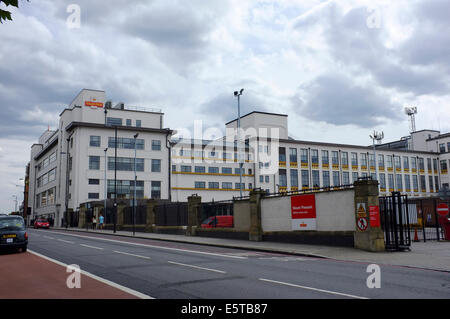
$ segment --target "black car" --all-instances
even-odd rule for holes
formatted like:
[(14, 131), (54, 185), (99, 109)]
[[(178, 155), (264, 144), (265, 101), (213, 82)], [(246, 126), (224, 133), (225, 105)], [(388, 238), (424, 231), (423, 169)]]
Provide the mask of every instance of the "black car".
[(22, 252), (26, 252), (27, 248), (28, 241), (28, 237), (25, 226), (24, 219), (20, 216), (0, 216), (0, 250), (6, 249), (8, 248), (17, 249), (21, 248)]

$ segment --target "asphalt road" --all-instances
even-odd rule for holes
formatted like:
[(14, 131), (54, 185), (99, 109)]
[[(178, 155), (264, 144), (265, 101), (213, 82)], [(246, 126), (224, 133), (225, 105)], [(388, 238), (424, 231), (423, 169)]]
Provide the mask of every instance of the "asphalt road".
[(66, 264), (77, 264), (83, 270), (105, 279), (155, 298), (172, 299), (281, 299), (380, 298), (384, 299), (401, 298), (450, 298), (450, 273), (395, 266), (380, 265), (380, 278), (381, 288), (368, 288), (367, 279), (372, 273), (367, 272), (368, 263), (348, 262), (261, 252), (141, 239), (115, 237), (106, 235), (29, 229), (29, 249), (33, 251)]

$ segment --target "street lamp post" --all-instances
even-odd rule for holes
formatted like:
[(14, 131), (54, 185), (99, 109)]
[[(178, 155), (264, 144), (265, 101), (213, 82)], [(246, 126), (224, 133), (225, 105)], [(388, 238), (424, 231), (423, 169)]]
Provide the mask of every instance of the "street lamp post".
[(136, 164), (137, 154), (137, 146), (136, 148), (137, 137), (139, 136), (139, 132), (134, 135), (134, 152), (135, 150), (134, 159), (134, 187), (133, 206), (133, 236), (135, 236), (135, 226), (136, 206), (136, 194), (137, 180), (137, 176), (136, 172), (137, 170)]
[(116, 233), (116, 227), (117, 207), (117, 141), (117, 126), (114, 126), (115, 132), (115, 156), (114, 175), (114, 205), (113, 203), (114, 208), (113, 227), (113, 232)]
[(12, 197), (16, 198), (14, 199), (15, 203), (15, 208), (14, 213), (18, 212), (17, 211), (17, 206), (18, 200), (17, 195), (12, 195)]
[(107, 154), (108, 148), (106, 148), (104, 149), (105, 157), (104, 164), (105, 162), (104, 183), (105, 183), (104, 188), (105, 193), (104, 196), (104, 220), (106, 223), (107, 205), (107, 194), (108, 196), (107, 189)]
[(234, 92), (235, 97), (237, 97), (238, 103), (238, 144), (237, 142), (238, 148), (238, 152), (239, 168), (240, 184), (239, 182), (240, 195), (241, 199), (243, 195), (242, 192), (242, 173), (243, 163), (241, 157), (240, 138), (240, 112), (240, 97), (243, 93), (244, 89), (241, 89), (239, 92), (237, 91)]
[[(374, 162), (376, 173), (376, 178), (379, 182), (379, 174), (377, 161), (376, 152), (376, 145), (375, 141), (381, 141), (384, 137), (384, 132), (379, 133), (379, 132), (374, 131), (373, 135), (370, 135), (370, 139), (371, 138), (373, 142), (373, 146)], [(379, 186), (380, 188), (380, 185)]]

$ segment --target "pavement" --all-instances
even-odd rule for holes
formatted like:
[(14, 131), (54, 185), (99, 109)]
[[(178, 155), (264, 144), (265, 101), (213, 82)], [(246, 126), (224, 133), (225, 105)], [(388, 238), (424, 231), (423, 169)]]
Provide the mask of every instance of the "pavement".
[(134, 237), (132, 232), (128, 231), (116, 231), (116, 234), (111, 230), (89, 230), (76, 228), (72, 229), (60, 228), (52, 228), (52, 229), (65, 231), (91, 233), (98, 233), (121, 237), (131, 237), (145, 239), (168, 241), (220, 247), (289, 254), (303, 256), (323, 258), (335, 260), (371, 263), (382, 265), (392, 265), (440, 271), (450, 272), (450, 241), (439, 241), (413, 242), (411, 246), (411, 251), (395, 252), (369, 252), (347, 247), (338, 247), (289, 243), (267, 242), (268, 241), (256, 242), (243, 240), (177, 235), (136, 232)]

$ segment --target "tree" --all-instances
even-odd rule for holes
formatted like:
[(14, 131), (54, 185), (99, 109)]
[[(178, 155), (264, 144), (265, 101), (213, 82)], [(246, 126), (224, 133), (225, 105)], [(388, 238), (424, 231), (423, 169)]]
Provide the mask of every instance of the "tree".
[[(11, 14), (11, 12), (4, 10), (0, 9), (0, 23), (3, 23), (3, 20), (8, 20), (12, 21)], [(0, 0), (0, 4), (3, 3), (8, 7), (10, 5), (18, 8), (18, 0)]]

